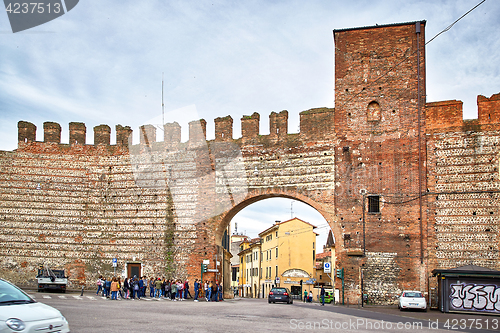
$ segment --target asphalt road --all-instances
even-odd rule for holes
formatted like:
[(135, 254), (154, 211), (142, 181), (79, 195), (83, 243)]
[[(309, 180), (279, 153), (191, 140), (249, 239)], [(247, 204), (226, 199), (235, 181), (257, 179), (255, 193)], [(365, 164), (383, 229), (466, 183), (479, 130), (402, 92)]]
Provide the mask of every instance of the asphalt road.
[[(263, 299), (244, 299), (226, 300), (222, 302), (195, 302), (191, 300), (174, 302), (167, 300), (152, 300), (148, 298), (139, 300), (123, 300), (113, 301), (99, 297), (91, 292), (86, 292), (82, 298), (79, 293), (60, 294), (29, 292), (38, 301), (50, 305), (60, 310), (69, 321), (71, 332), (75, 333), (86, 332), (112, 333), (119, 332), (289, 332), (453, 332), (500, 332), (500, 317), (444, 314), (437, 311), (421, 312), (402, 312), (390, 307), (367, 307), (363, 309), (332, 305), (321, 306), (316, 303), (311, 304), (295, 301), (293, 305), (281, 304), (269, 304)], [(483, 329), (477, 330), (479, 324)], [(445, 328), (446, 319), (449, 325)], [(489, 331), (485, 329), (488, 324)], [(464, 329), (464, 318), (466, 325)]]

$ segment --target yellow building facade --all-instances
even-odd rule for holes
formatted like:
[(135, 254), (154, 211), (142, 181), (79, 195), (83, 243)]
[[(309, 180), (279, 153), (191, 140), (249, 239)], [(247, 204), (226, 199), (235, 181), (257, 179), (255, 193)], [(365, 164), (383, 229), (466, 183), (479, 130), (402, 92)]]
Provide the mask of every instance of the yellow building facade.
[[(335, 274), (335, 269), (336, 263), (335, 258), (335, 245), (331, 229), (328, 234), (326, 243), (323, 247), (323, 253), (316, 253), (316, 261), (315, 265), (314, 276), (316, 280), (317, 285), (322, 285), (328, 287), (332, 287)], [(325, 262), (330, 264), (330, 273), (324, 272), (324, 266)]]
[(260, 289), (259, 278), (261, 270), (260, 264), (261, 258), (261, 241), (259, 237), (254, 239), (242, 241), (240, 245), (240, 251), (238, 255), (240, 261), (239, 268), (239, 295), (242, 297), (252, 297), (257, 298), (260, 294)]
[(298, 218), (294, 218), (290, 220), (276, 223), (271, 227), (258, 234), (261, 240), (260, 297), (266, 297), (273, 286), (286, 287), (290, 289), (292, 294), (300, 296), (301, 292), (301, 280), (304, 285), (308, 283), (313, 283), (314, 279), (316, 236), (319, 235), (314, 232), (315, 226)]
[(240, 234), (233, 234), (231, 237), (231, 244), (230, 251), (232, 255), (231, 262), (231, 289), (234, 295), (239, 295), (239, 291), (240, 269), (240, 259), (238, 255), (240, 251), (241, 243), (246, 240), (250, 240), (248, 236)]

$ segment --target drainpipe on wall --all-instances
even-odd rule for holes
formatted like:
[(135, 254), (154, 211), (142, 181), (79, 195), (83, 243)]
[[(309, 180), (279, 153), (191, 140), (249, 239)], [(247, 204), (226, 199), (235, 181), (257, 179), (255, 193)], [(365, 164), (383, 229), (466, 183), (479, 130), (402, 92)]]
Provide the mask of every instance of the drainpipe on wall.
[(418, 156), (418, 184), (419, 206), (419, 217), (420, 239), (420, 260), (423, 265), (423, 225), (422, 202), (422, 153), (421, 130), (421, 100), (420, 77), (420, 43), (421, 23), (417, 21), (416, 25), (417, 47), (417, 104), (418, 126), (418, 147), (419, 151)]
[(365, 210), (366, 208), (365, 203), (366, 195), (366, 191), (363, 192), (362, 206), (363, 210), (362, 209), (362, 214), (363, 232), (363, 257), (365, 257), (366, 246), (365, 241), (366, 240), (365, 233)]

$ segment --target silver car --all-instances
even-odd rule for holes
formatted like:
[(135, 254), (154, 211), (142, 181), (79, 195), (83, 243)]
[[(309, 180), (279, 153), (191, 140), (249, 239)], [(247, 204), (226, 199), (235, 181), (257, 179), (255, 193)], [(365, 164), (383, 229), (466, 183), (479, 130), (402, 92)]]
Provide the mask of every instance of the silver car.
[(35, 332), (39, 333), (52, 332), (62, 332), (60, 333), (70, 332), (68, 322), (58, 310), (42, 303), (38, 303), (23, 291), (6, 280), (0, 279), (0, 333), (13, 332)]
[(422, 310), (427, 311), (427, 305), (425, 297), (424, 297), (420, 291), (403, 291), (399, 299), (399, 303), (398, 307), (400, 310), (409, 309), (418, 309)]

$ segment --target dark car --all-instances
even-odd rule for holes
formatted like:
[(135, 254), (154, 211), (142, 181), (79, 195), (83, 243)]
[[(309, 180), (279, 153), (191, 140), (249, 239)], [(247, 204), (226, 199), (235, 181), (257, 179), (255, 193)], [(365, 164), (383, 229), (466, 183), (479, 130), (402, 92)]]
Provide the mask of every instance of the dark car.
[(291, 296), (290, 291), (286, 288), (281, 288), (275, 287), (277, 288), (272, 288), (268, 296), (268, 303), (285, 302), (288, 304), (293, 304), (293, 300)]

